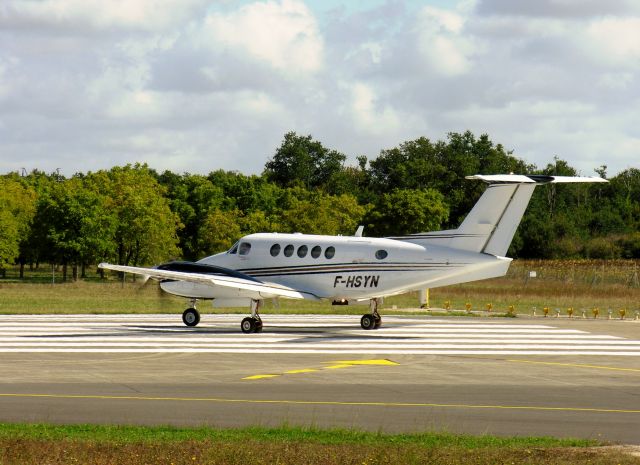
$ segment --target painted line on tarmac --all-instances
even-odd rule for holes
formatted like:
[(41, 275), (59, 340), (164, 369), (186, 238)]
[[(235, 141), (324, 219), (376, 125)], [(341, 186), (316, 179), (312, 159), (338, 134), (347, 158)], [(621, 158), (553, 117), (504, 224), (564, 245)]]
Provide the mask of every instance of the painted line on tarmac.
[(565, 350), (489, 350), (465, 349), (461, 350), (433, 349), (389, 349), (379, 347), (365, 350), (347, 348), (325, 349), (302, 348), (298, 349), (250, 348), (234, 348), (230, 347), (218, 348), (195, 348), (191, 347), (171, 348), (91, 348), (34, 348), (30, 347), (10, 348), (2, 348), (1, 353), (150, 353), (216, 353), (239, 354), (318, 354), (387, 355), (543, 355), (548, 356), (552, 355), (563, 356), (589, 355), (598, 356), (627, 356), (640, 357), (640, 350), (628, 351), (616, 351), (574, 350), (568, 345)]
[(640, 369), (615, 367), (584, 364), (563, 363), (559, 362), (546, 362), (514, 359), (510, 359), (509, 362), (514, 362), (532, 364), (537, 364), (544, 365), (572, 367), (583, 368), (587, 368), (618, 371), (635, 372), (640, 373)]
[(619, 409), (584, 407), (561, 407), (514, 405), (487, 405), (465, 404), (433, 403), (389, 402), (312, 401), (298, 400), (256, 399), (202, 398), (194, 397), (163, 397), (129, 396), (87, 395), (49, 394), (0, 393), (0, 398), (38, 398), (42, 399), (97, 400), (151, 401), (192, 402), (263, 404), (307, 405), (330, 406), (394, 407), (405, 407), (416, 408), (420, 407), (433, 408), (485, 409), (510, 410), (541, 411), (591, 413), (607, 413), (640, 414), (640, 410), (634, 409)]
[(399, 363), (386, 359), (366, 359), (362, 360), (345, 360), (326, 362), (325, 363), (330, 365), (320, 368), (306, 368), (289, 370), (279, 374), (259, 374), (245, 377), (241, 380), (254, 380), (272, 378), (290, 374), (302, 374), (318, 372), (324, 370), (331, 370), (347, 368), (366, 365), (371, 366), (390, 366), (399, 365)]

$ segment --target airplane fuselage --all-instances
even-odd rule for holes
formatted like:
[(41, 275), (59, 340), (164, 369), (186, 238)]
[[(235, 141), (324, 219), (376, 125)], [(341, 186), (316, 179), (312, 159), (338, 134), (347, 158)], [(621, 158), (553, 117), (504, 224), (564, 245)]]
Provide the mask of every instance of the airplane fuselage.
[[(427, 246), (393, 239), (345, 236), (334, 236), (295, 234), (261, 233), (245, 236), (229, 251), (204, 258), (196, 263), (222, 267), (240, 272), (264, 282), (274, 283), (303, 291), (321, 298), (345, 303), (381, 297), (419, 289), (430, 288), (505, 275), (511, 259), (439, 246)], [(168, 292), (186, 297), (210, 299), (227, 299), (242, 298), (241, 293), (231, 289), (217, 289), (203, 284), (172, 281), (162, 283), (162, 288)]]

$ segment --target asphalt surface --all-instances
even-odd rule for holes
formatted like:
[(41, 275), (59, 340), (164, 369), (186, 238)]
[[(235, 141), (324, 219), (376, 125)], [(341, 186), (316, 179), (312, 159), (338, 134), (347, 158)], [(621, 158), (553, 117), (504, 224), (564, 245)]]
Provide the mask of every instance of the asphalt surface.
[(207, 425), (227, 427), (297, 425), (364, 429), (389, 432), (442, 431), (484, 434), (595, 438), (640, 445), (640, 322), (543, 318), (448, 318), (384, 316), (383, 327), (376, 331), (359, 330), (359, 317), (264, 316), (265, 326), (262, 334), (243, 335), (239, 329), (240, 315), (219, 316), (205, 315), (198, 328), (184, 328), (177, 315), (85, 316), (0, 316), (0, 422)]

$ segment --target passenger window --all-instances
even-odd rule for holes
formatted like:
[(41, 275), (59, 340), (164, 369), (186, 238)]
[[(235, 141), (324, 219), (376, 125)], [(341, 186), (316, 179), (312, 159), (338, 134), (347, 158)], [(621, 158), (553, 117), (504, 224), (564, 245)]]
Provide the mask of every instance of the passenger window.
[(308, 247), (305, 245), (303, 245), (299, 247), (297, 251), (297, 255), (301, 258), (305, 257), (307, 255)]
[(281, 248), (280, 244), (275, 244), (271, 246), (270, 251), (271, 256), (275, 257), (279, 255)]
[(244, 242), (240, 244), (238, 255), (243, 255), (243, 256), (248, 254), (250, 252), (251, 248), (251, 244), (249, 243)]
[(236, 254), (238, 249), (238, 242), (236, 242), (228, 252), (230, 254)]
[(286, 246), (284, 250), (284, 255), (287, 257), (291, 257), (293, 254), (294, 250), (294, 246), (290, 244)]
[(318, 258), (321, 254), (322, 249), (321, 248), (320, 246), (314, 246), (311, 251), (311, 255), (314, 259)]
[(335, 249), (332, 245), (325, 250), (325, 258), (330, 259), (331, 259), (334, 257), (335, 253)]
[(387, 251), (385, 250), (378, 250), (375, 255), (376, 258), (380, 260), (385, 259), (388, 255)]

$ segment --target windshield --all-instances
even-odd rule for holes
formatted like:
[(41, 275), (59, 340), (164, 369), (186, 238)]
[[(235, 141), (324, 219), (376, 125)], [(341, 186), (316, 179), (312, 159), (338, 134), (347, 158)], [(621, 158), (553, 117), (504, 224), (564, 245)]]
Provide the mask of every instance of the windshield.
[(227, 253), (230, 254), (235, 254), (237, 253), (239, 241), (237, 241), (228, 251)]

